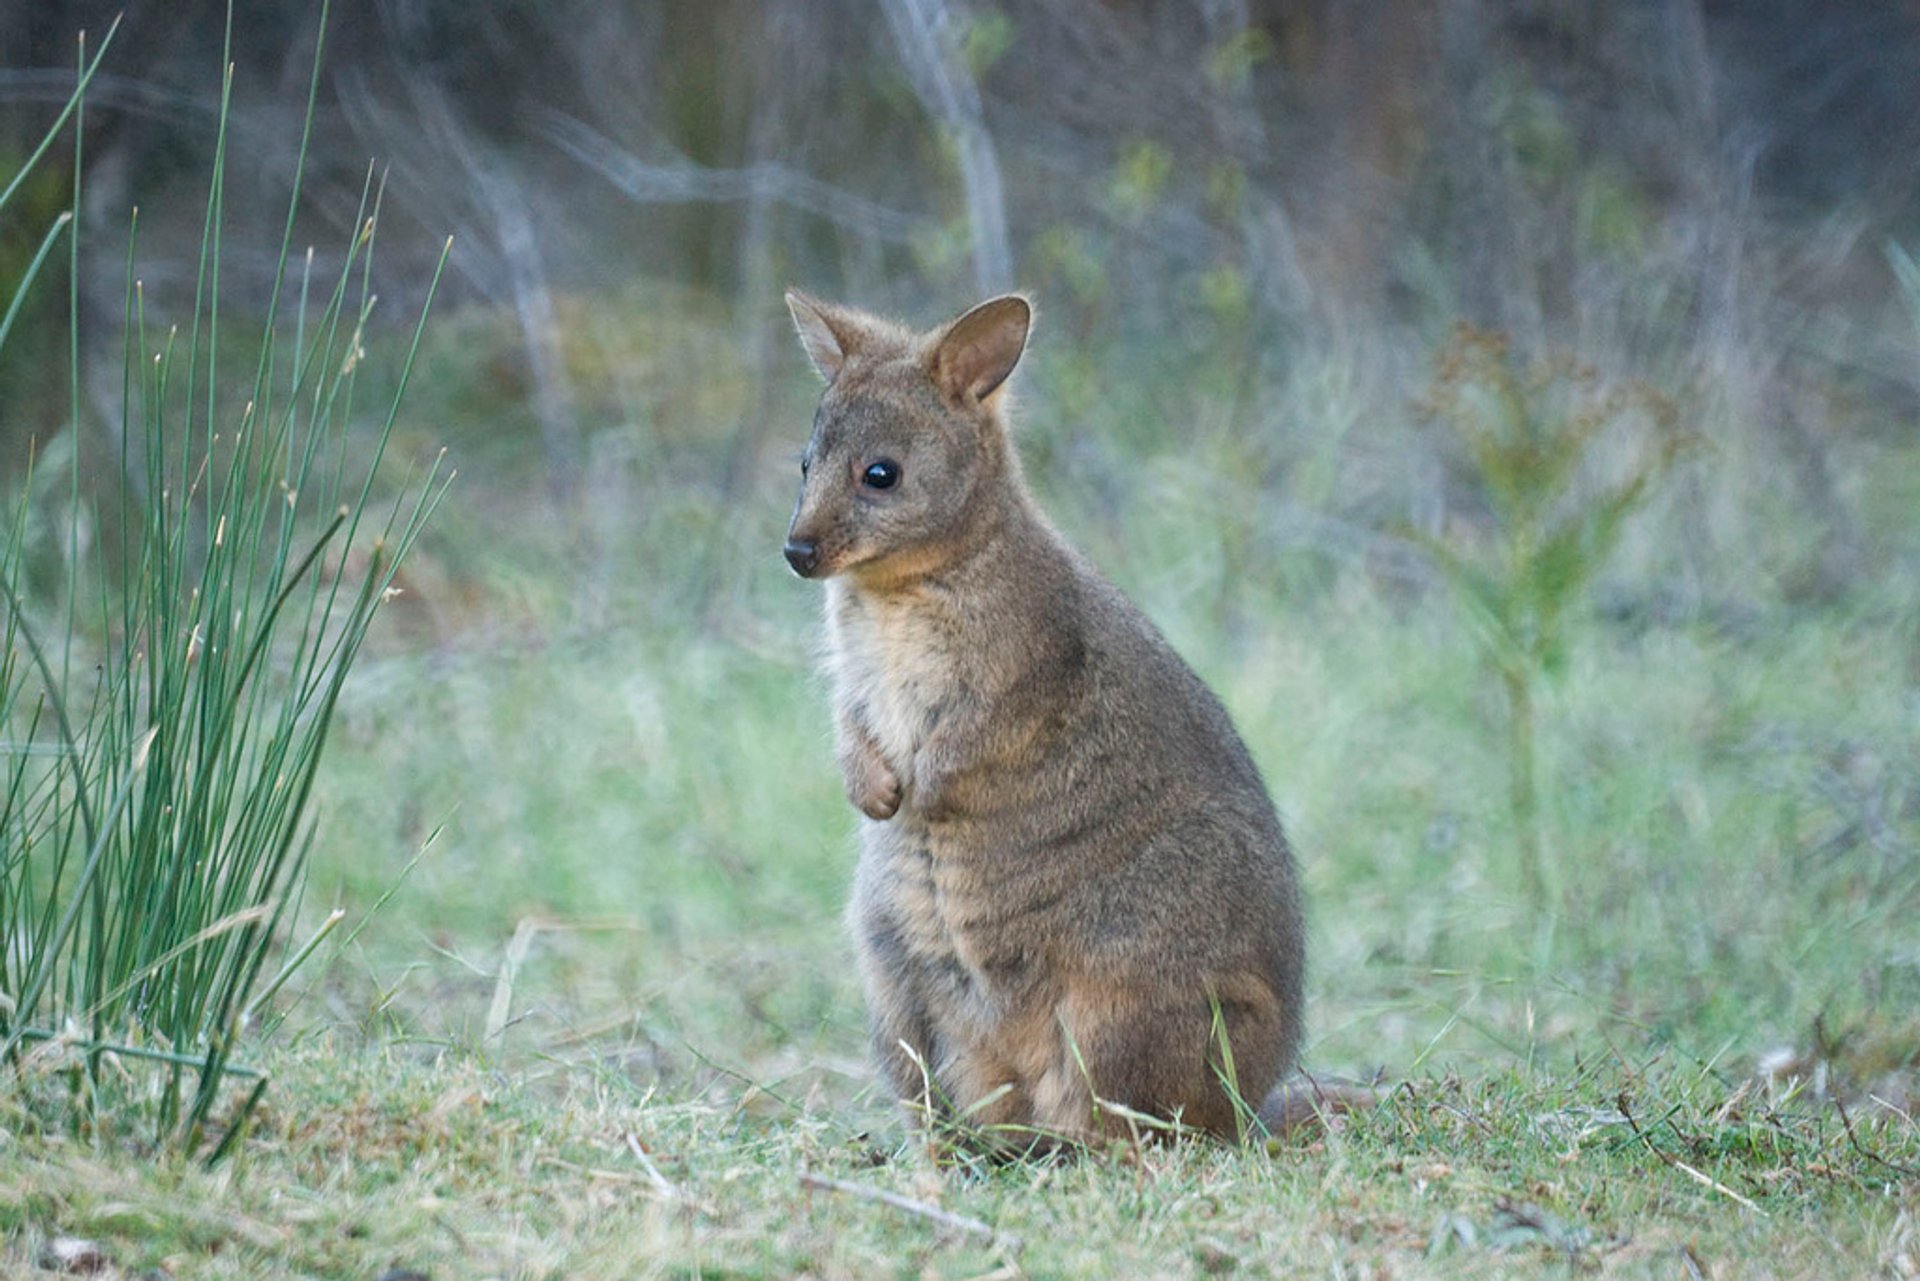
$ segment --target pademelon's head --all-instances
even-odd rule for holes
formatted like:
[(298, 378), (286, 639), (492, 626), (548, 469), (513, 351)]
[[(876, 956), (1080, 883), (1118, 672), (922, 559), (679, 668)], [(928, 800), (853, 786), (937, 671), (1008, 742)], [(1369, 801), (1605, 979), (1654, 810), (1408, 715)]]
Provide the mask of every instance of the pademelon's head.
[(908, 580), (949, 561), (1011, 478), (1011, 457), (1003, 413), (1007, 381), (1024, 350), (1033, 314), (1027, 300), (1014, 294), (991, 299), (935, 330), (920, 334), (855, 309), (827, 304), (792, 290), (785, 296), (804, 348), (826, 385), (801, 462), (802, 484), (784, 551), (791, 566), (805, 578), (846, 573), (873, 583)]

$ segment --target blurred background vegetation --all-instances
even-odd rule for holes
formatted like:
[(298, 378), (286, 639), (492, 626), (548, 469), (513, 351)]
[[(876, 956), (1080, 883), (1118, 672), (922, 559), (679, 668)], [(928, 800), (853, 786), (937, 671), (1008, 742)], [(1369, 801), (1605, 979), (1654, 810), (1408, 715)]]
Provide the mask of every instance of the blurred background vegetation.
[[(862, 1080), (858, 1005), (836, 927), (851, 843), (810, 660), (818, 597), (777, 555), (816, 387), (787, 329), (785, 284), (929, 324), (1002, 287), (1032, 290), (1041, 320), (1020, 383), (1020, 440), (1042, 500), (1223, 691), (1289, 817), (1315, 903), (1315, 1061), (1354, 1069), (1646, 1034), (1752, 1062), (1780, 1045), (1911, 1082), (1920, 1040), (1920, 271), (1920, 10), (1907, 1), (1563, 4), (1545, 0), (819, 0), (365, 1), (334, 6), (296, 241), (336, 270), (372, 160), (384, 190), (364, 378), (392, 381), (446, 232), (456, 241), (385, 468), (390, 484), (448, 447), (460, 480), (409, 562), (344, 701), (322, 788), (312, 908), (375, 902), (437, 827), (445, 834), (305, 1003), (333, 1024), (497, 1052), (595, 1047), (635, 1077)], [(68, 422), (64, 266), (42, 277), (0, 372), (0, 487), (26, 507), (37, 583), (63, 582), (70, 481), (102, 497), (118, 486), (123, 275), (133, 205), (150, 329), (191, 312), (226, 9), (216, 0), (0, 4), (0, 172), (32, 146), (72, 87), (73, 34), (127, 16), (86, 108), (80, 267), (82, 422)], [(237, 8), (222, 279), (225, 314), (266, 308), (318, 26), (306, 0), (261, 0)], [(1477, 444), (1511, 402), (1573, 443), (1548, 458), (1527, 519), (1597, 534), (1568, 566), (1531, 561), (1507, 477)], [(71, 142), (0, 223), (0, 286), (17, 277), (71, 187)], [(1507, 393), (1475, 401), (1462, 354), (1497, 349)], [(1519, 795), (1513, 671), (1527, 672), (1528, 800)], [(1494, 615), (1473, 605), (1478, 564), (1501, 591)]]

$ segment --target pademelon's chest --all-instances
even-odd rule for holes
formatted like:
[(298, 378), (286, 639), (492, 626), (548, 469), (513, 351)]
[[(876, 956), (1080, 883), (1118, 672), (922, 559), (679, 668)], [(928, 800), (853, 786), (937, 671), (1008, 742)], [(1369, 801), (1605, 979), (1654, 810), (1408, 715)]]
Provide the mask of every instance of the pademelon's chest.
[(839, 700), (857, 708), (889, 764), (898, 772), (909, 769), (914, 754), (924, 742), (943, 706), (960, 688), (962, 677), (953, 633), (936, 611), (904, 604), (880, 609), (854, 598), (845, 588), (830, 594), (828, 610), (829, 664)]

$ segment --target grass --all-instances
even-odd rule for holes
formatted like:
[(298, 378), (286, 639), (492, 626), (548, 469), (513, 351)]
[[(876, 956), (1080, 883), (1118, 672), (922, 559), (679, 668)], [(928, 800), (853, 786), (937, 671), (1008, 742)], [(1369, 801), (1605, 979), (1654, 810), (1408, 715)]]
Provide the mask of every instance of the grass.
[[(707, 1090), (670, 1101), (585, 1072), (504, 1080), (475, 1067), (317, 1044), (274, 1065), (298, 1107), (266, 1103), (255, 1140), (230, 1170), (139, 1166), (54, 1147), (8, 1157), (0, 1185), (6, 1223), (24, 1252), (44, 1222), (109, 1243), (127, 1271), (158, 1266), (185, 1276), (377, 1276), (392, 1267), (448, 1276), (718, 1275), (1153, 1276), (1351, 1274), (1446, 1276), (1541, 1272), (1684, 1276), (1688, 1257), (1714, 1275), (1830, 1275), (1889, 1263), (1914, 1240), (1884, 1173), (1856, 1156), (1836, 1122), (1751, 1100), (1734, 1105), (1689, 1069), (1589, 1073), (1577, 1082), (1526, 1080), (1512, 1074), (1422, 1081), (1374, 1115), (1320, 1141), (1251, 1156), (1199, 1144), (1071, 1165), (937, 1171), (867, 1107), (770, 1107)], [(894, 1195), (984, 1224), (986, 1231), (956, 1229), (916, 1211), (802, 1183), (807, 1174)]]
[[(1455, 609), (1367, 571), (1277, 564), (1243, 594), (1215, 580), (1205, 468), (1165, 469), (1142, 465), (1157, 500), (1119, 531), (1074, 512), (1075, 472), (1037, 477), (1073, 528), (1156, 614), (1231, 706), (1281, 802), (1302, 857), (1312, 911), (1309, 1067), (1408, 1083), (1379, 1113), (1269, 1153), (1194, 1145), (1062, 1166), (941, 1167), (873, 1091), (840, 916), (852, 842), (809, 655), (818, 600), (774, 558), (787, 480), (772, 467), (730, 525), (704, 526), (699, 503), (642, 505), (610, 537), (638, 553), (599, 608), (577, 612), (541, 523), (449, 513), (449, 552), (427, 546), (413, 598), (401, 597), (340, 697), (319, 804), (307, 913), (387, 904), (350, 945), (323, 948), (324, 973), (281, 994), (282, 1036), (254, 1050), (275, 1081), (232, 1168), (211, 1173), (145, 1152), (116, 1131), (69, 1133), (24, 1094), (0, 1144), (0, 1221), (17, 1264), (58, 1232), (99, 1240), (125, 1274), (374, 1276), (403, 1265), (434, 1276), (815, 1275), (1460, 1275), (1602, 1270), (1626, 1275), (1819, 1276), (1907, 1267), (1920, 1217), (1920, 1132), (1912, 1123), (1920, 996), (1912, 605), (1898, 576), (1835, 606), (1664, 624), (1572, 614), (1566, 666), (1543, 696), (1541, 813), (1562, 899), (1540, 927), (1514, 874), (1501, 689)], [(697, 615), (667, 546), (717, 538), (734, 570), (715, 618)], [(868, 1198), (804, 1186), (809, 1174), (897, 1194), (988, 1225), (986, 1238)], [(458, 553), (491, 575), (461, 589), (433, 565)], [(1813, 1081), (1848, 1098), (1854, 1136)], [(1770, 1080), (1759, 1069), (1777, 1051), (1798, 1063)]]
[[(66, 1104), (77, 1127), (96, 1113), (147, 1110), (152, 1134), (217, 1161), (238, 1137), (266, 1078), (232, 1061), (241, 1032), (313, 948), (291, 949), (277, 971), (265, 967), (298, 910), (313, 827), (307, 805), (340, 691), (399, 562), (445, 490), (434, 471), (383, 510), (370, 502), (418, 335), (371, 441), (350, 461), (345, 449), (362, 334), (373, 305), (366, 283), (380, 193), (368, 183), (335, 281), (288, 270), (299, 184), (296, 178), (274, 277), (244, 403), (222, 395), (220, 289), (227, 116), (223, 99), (201, 247), (185, 324), (150, 325), (133, 216), (125, 256), (120, 445), (106, 499), (118, 538), (97, 537), (73, 431), (62, 442), (67, 484), (50, 588), (36, 584), (27, 531), (41, 520), (32, 464), (4, 522), (11, 534), (1, 555), (0, 773), (0, 1061), (31, 1073), (30, 1058), (80, 1056)], [(63, 228), (69, 245), (68, 416), (80, 421), (80, 129), (90, 65), (83, 40), (76, 92), (54, 129), (74, 121), (72, 198), (14, 292), (0, 340)], [(102, 1068), (105, 1053), (146, 1072), (117, 1107), (122, 1080)], [(238, 1076), (243, 1100), (214, 1127), (228, 1077)], [(299, 301), (281, 313), (282, 290)]]
[[(1542, 688), (1540, 821), (1555, 862), (1556, 907), (1538, 922), (1515, 872), (1502, 687), (1445, 593), (1243, 528), (1237, 562), (1222, 562), (1219, 520), (1266, 483), (1229, 432), (1134, 464), (1117, 523), (1090, 501), (1112, 460), (1078, 455), (1040, 403), (1030, 410), (1035, 479), (1068, 526), (1158, 618), (1232, 708), (1285, 811), (1311, 900), (1309, 1068), (1405, 1083), (1378, 1113), (1267, 1152), (1200, 1145), (993, 1171), (936, 1162), (873, 1089), (841, 915), (852, 843), (811, 654), (819, 601), (775, 557), (790, 480), (772, 456), (731, 509), (699, 485), (710, 452), (660, 443), (648, 487), (601, 522), (552, 521), (502, 467), (482, 468), (428, 540), (341, 695), (320, 776), (305, 923), (385, 903), (365, 930), (335, 935), (277, 1001), (280, 1036), (248, 1048), (272, 1079), (248, 1142), (213, 1173), (150, 1151), (107, 1117), (77, 1133), (48, 1109), (67, 1063), (53, 1058), (10, 1106), (0, 1147), (0, 1257), (24, 1267), (56, 1233), (97, 1240), (123, 1274), (376, 1276), (400, 1266), (436, 1276), (755, 1275), (1492, 1275), (1590, 1271), (1655, 1276), (1904, 1275), (1920, 1219), (1920, 1131), (1913, 1122), (1920, 1037), (1920, 829), (1913, 586), (1899, 571), (1818, 609), (1767, 601), (1667, 622), (1637, 610), (1569, 610), (1565, 667)], [(988, 1236), (804, 1178), (881, 1190), (986, 1224)]]
[[(435, 1276), (734, 1275), (1349, 1275), (1448, 1276), (1547, 1272), (1738, 1276), (1902, 1275), (1920, 1220), (1920, 1131), (1912, 1122), (1920, 992), (1911, 814), (1895, 825), (1905, 854), (1880, 853), (1846, 798), (1879, 795), (1899, 815), (1919, 741), (1905, 657), (1872, 615), (1791, 622), (1738, 637), (1585, 624), (1541, 734), (1566, 903), (1541, 932), (1512, 876), (1499, 691), (1445, 600), (1393, 606), (1360, 581), (1269, 617), (1256, 635), (1201, 632), (1190, 652), (1231, 703), (1289, 815), (1313, 901), (1310, 1067), (1405, 1082), (1384, 1107), (1330, 1134), (1243, 1153), (1206, 1145), (996, 1171), (935, 1162), (872, 1087), (840, 924), (850, 830), (806, 658), (813, 599), (765, 558), (773, 647), (671, 622), (376, 659), (341, 705), (309, 895), (321, 906), (365, 904), (389, 888), (430, 831), (447, 827), (370, 928), (290, 1005), (254, 1136), (229, 1171), (210, 1174), (20, 1120), (0, 1155), (0, 1203), (16, 1260), (57, 1231), (99, 1239), (129, 1273), (158, 1264), (174, 1275), (374, 1275), (401, 1265)], [(803, 1185), (808, 1174), (893, 1193), (988, 1225), (986, 1237), (866, 1198)], [(1801, 1076), (1760, 1077), (1762, 1058), (1786, 1049)], [(1808, 1083), (1817, 1070), (1850, 1103), (1846, 1119)]]

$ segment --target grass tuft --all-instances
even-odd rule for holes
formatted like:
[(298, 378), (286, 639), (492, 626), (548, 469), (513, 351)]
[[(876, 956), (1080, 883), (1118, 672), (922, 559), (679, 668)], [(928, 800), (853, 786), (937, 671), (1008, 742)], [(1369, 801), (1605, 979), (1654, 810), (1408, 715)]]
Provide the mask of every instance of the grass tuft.
[[(219, 369), (225, 145), (216, 148), (185, 345), (172, 325), (157, 343), (137, 275), (136, 222), (129, 230), (120, 462), (111, 502), (122, 537), (105, 546), (79, 494), (77, 447), (63, 451), (72, 472), (60, 579), (45, 589), (33, 582), (20, 536), (0, 556), (4, 657), (0, 672), (0, 931), (0, 1055), (26, 1085), (56, 1068), (68, 1083), (64, 1106), (72, 1124), (138, 1115), (156, 1142), (226, 1156), (266, 1082), (233, 1061), (246, 1022), (308, 956), (331, 923), (273, 972), (265, 968), (298, 911), (314, 830), (308, 802), (342, 689), (398, 567), (446, 490), (437, 468), (376, 505), (373, 486), (411, 367), (411, 352), (372, 446), (356, 458), (348, 448), (359, 347), (374, 303), (366, 287), (380, 192), (369, 186), (336, 279), (315, 291), (310, 255), (301, 274), (293, 344), (282, 344), (278, 300), (288, 272), (306, 129), (255, 368), (236, 406)], [(61, 232), (78, 237), (79, 181), (69, 210), (54, 221), (8, 310), (11, 319)], [(107, 52), (103, 42), (53, 129), (81, 128), (87, 82)], [(238, 1077), (242, 1093), (219, 1135), (212, 1132), (227, 1078)], [(158, 1066), (159, 1080), (124, 1087), (118, 1061)], [(36, 492), (30, 479), (8, 523), (24, 532)], [(81, 319), (76, 295), (69, 298), (69, 353), (77, 363)], [(75, 372), (68, 436), (83, 429)]]

